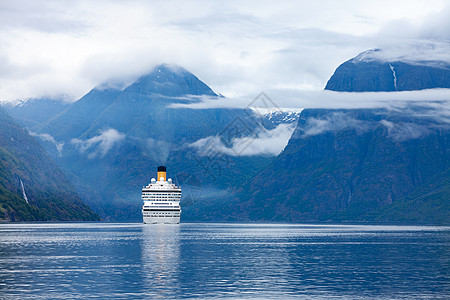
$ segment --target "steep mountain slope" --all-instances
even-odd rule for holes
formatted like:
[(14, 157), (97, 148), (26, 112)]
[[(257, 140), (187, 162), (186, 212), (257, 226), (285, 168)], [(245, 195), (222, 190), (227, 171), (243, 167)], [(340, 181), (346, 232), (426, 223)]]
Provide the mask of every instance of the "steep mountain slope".
[(0, 220), (13, 221), (41, 221), (45, 220), (60, 221), (89, 220), (94, 221), (100, 219), (80, 199), (72, 186), (61, 172), (35, 140), (23, 129), (17, 125), (13, 121), (4, 111), (0, 109)]
[(32, 127), (37, 125), (55, 116), (62, 111), (68, 107), (71, 103), (56, 99), (52, 99), (42, 98), (40, 99), (29, 99), (21, 101), (17, 103), (4, 103), (3, 106), (8, 113), (19, 123), (26, 127)]
[[(142, 124), (141, 121), (154, 120), (154, 116), (158, 117), (167, 106), (174, 103), (183, 103), (193, 101), (190, 96), (217, 96), (212, 90), (191, 73), (180, 67), (164, 64), (155, 68), (149, 73), (139, 78), (124, 90), (96, 88), (74, 103), (63, 113), (34, 128), (37, 132), (44, 132), (50, 134), (57, 140), (66, 140), (83, 136), (88, 137), (98, 134), (99, 130), (108, 127), (127, 133), (136, 127), (148, 129), (150, 124)], [(158, 126), (158, 122), (153, 122), (152, 126)]]
[(48, 118), (36, 125), (33, 129), (37, 132), (44, 132), (49, 134), (57, 139), (62, 139), (79, 136), (86, 132), (90, 127), (91, 123), (96, 119), (103, 110), (111, 104), (120, 93), (120, 90), (112, 89), (102, 89), (94, 88), (94, 89), (60, 113), (52, 118)]
[(379, 215), (376, 219), (378, 221), (387, 221), (430, 222), (437, 224), (448, 224), (450, 217), (450, 172), (447, 170), (434, 176), (424, 184), (418, 187), (406, 197), (382, 209)]
[(398, 112), (383, 110), (303, 110), (297, 128), (285, 149), (273, 162), (269, 167), (260, 173), (243, 187), (237, 197), (226, 206), (216, 210), (222, 219), (229, 220), (243, 219), (254, 220), (283, 221), (419, 221), (431, 223), (448, 223), (450, 218), (448, 172), (450, 165), (450, 127), (447, 122), (433, 116), (433, 112), (420, 107), (414, 107), (405, 112)]
[[(184, 69), (176, 66), (160, 65), (147, 75), (141, 77), (123, 90), (94, 89), (59, 115), (31, 129), (42, 138), (41, 142), (74, 184), (82, 198), (107, 220), (136, 221), (141, 220), (140, 207), (140, 190), (154, 175), (154, 167), (165, 163), (170, 176), (187, 186), (186, 178), (195, 178), (202, 183), (203, 193), (215, 193), (219, 190), (224, 191), (231, 186), (236, 185), (254, 174), (273, 159), (273, 155), (267, 154), (240, 156), (230, 150), (235, 138), (249, 136), (255, 138), (258, 133), (276, 127), (273, 123), (261, 116), (255, 116), (250, 109), (232, 109), (228, 108), (204, 109), (172, 108), (173, 104), (197, 102), (205, 97), (212, 98), (212, 101), (227, 101), (215, 93), (196, 77)], [(212, 151), (222, 147), (229, 147), (222, 150), (229, 153)], [(193, 146), (199, 144), (203, 147)]]
[(445, 61), (427, 60), (418, 60), (414, 61), (395, 57), (391, 58), (384, 55), (383, 49), (375, 49), (366, 51), (340, 65), (326, 84), (325, 90), (353, 92), (388, 91), (399, 91), (418, 90), (436, 88), (450, 88), (450, 63)]

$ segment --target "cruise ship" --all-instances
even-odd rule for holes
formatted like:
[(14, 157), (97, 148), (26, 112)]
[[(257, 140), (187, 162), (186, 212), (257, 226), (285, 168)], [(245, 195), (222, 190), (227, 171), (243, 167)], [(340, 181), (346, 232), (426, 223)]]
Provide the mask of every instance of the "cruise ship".
[(143, 187), (142, 191), (143, 209), (142, 207), (143, 221), (146, 224), (176, 224), (180, 223), (180, 219), (181, 211), (180, 207), (181, 193), (181, 188), (175, 185), (170, 178), (166, 180), (166, 166), (159, 166), (157, 170), (157, 180), (153, 177), (149, 185)]

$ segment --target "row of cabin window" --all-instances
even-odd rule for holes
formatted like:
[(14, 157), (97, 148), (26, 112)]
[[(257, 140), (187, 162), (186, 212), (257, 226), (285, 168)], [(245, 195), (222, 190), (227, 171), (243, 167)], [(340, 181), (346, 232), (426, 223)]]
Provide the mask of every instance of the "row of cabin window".
[(180, 192), (143, 192), (144, 195), (152, 194), (153, 195), (179, 195), (181, 194), (181, 190)]
[(146, 198), (179, 198), (182, 196), (180, 195), (145, 195), (145, 194), (141, 197)]
[(182, 197), (178, 196), (172, 196), (168, 197), (168, 196), (163, 197), (153, 196), (142, 196), (142, 198), (153, 198), (168, 199), (179, 199)]
[(144, 215), (144, 217), (180, 217), (180, 215)]

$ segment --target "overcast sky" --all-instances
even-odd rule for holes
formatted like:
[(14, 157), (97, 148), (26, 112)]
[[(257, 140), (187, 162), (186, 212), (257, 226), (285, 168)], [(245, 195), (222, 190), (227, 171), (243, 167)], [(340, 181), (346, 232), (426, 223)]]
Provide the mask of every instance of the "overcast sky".
[(90, 1), (0, 0), (0, 101), (44, 96), (59, 97), (63, 96), (72, 101), (82, 96), (95, 86), (109, 80), (130, 80), (148, 71), (157, 64), (168, 63), (181, 65), (193, 73), (217, 92), (231, 98), (249, 99), (262, 91), (279, 91), (286, 94), (304, 93), (322, 90), (338, 64), (367, 49), (405, 43), (450, 41), (450, 1), (440, 0), (334, 1), (164, 1)]

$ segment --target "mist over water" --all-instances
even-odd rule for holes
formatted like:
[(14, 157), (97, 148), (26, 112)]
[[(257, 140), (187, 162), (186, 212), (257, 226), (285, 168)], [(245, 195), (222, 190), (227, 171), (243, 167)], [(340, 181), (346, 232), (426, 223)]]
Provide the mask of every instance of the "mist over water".
[(115, 299), (130, 298), (136, 299), (159, 298), (288, 298), (305, 297), (311, 299), (418, 299), (422, 298), (445, 299), (450, 291), (449, 279), (450, 257), (450, 227), (299, 225), (219, 224), (143, 225), (139, 224), (5, 224), (0, 226), (0, 299), (22, 299), (111, 298)]

